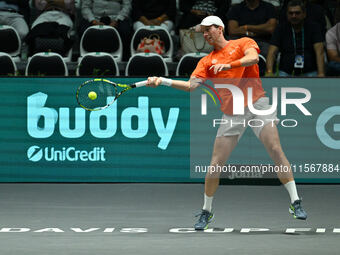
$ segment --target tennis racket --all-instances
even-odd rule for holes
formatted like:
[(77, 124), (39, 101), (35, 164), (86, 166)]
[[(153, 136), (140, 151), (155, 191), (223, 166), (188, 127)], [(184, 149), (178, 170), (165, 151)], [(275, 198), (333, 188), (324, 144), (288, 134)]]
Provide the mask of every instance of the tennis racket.
[[(86, 110), (91, 111), (95, 111), (104, 109), (108, 107), (113, 104), (115, 100), (125, 92), (131, 89), (144, 86), (146, 85), (147, 81), (143, 81), (128, 85), (129, 84), (122, 84), (116, 83), (106, 79), (93, 79), (83, 82), (78, 88), (76, 94), (76, 98), (79, 105)], [(114, 98), (109, 100), (108, 97)]]

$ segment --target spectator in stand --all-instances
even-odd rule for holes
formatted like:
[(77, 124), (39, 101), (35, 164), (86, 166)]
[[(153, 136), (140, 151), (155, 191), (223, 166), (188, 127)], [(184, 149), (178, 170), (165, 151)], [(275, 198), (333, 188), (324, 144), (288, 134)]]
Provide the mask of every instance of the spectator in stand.
[(318, 24), (305, 20), (306, 14), (306, 10), (304, 4), (299, 0), (293, 0), (288, 3), (287, 12), (287, 18), (288, 22), (280, 23), (274, 32), (268, 52), (266, 67), (266, 75), (269, 76), (273, 74), (273, 68), (276, 54), (279, 50), (281, 54), (279, 69), (279, 76), (313, 76), (324, 77), (325, 73), (324, 68), (324, 52), (323, 37), (321, 33), (321, 30)]
[(212, 15), (217, 16), (221, 18), (221, 20), (225, 20), (226, 16), (229, 6), (228, 0), (179, 0), (179, 9), (183, 14), (180, 19), (178, 26), (178, 30), (181, 29), (187, 29), (197, 25), (201, 22), (203, 18)]
[(246, 0), (241, 3), (233, 6), (228, 13), (227, 17), (228, 21), (228, 29), (230, 38), (237, 39), (245, 36), (253, 38), (257, 43), (261, 51), (261, 55), (266, 56), (268, 51), (269, 43), (271, 36), (277, 24), (277, 21), (275, 15), (275, 9), (273, 5), (269, 3), (265, 2), (261, 0)]
[(36, 51), (35, 39), (39, 37), (56, 38), (63, 38), (63, 49), (57, 52), (62, 55), (64, 55), (71, 49), (73, 42), (70, 38), (70, 34), (73, 28), (74, 22), (75, 9), (75, 5), (74, 0), (35, 0), (33, 3), (35, 8), (40, 12), (38, 17), (34, 21), (31, 26), (31, 30), (27, 36), (25, 40), (29, 46), (30, 50), (30, 56)]
[(128, 60), (129, 54), (129, 45), (132, 33), (132, 27), (131, 20), (129, 17), (131, 9), (131, 0), (82, 0), (81, 12), (83, 17), (80, 27), (80, 37), (85, 30), (89, 27), (93, 25), (108, 25), (116, 28), (122, 40), (123, 46), (123, 59), (124, 61)]
[(309, 0), (310, 2), (322, 8), (324, 15), (325, 13), (326, 23), (326, 27), (328, 31), (332, 26), (333, 26), (336, 24), (334, 16), (335, 12), (335, 8), (336, 0)]
[(35, 0), (35, 8), (41, 13), (33, 23), (32, 26), (32, 30), (36, 26), (43, 23), (48, 22), (57, 22), (58, 24), (68, 26), (71, 30), (73, 27), (73, 23), (75, 11), (75, 5), (74, 0)]
[(29, 21), (29, 12), (30, 10), (29, 5), (29, 1), (27, 0), (3, 0), (1, 1), (0, 2), (0, 25), (8, 25), (14, 27), (22, 40), (25, 38), (29, 31), (28, 25)]
[[(272, 4), (275, 8), (277, 10), (279, 9), (281, 4), (281, 0), (262, 0), (264, 1)], [(244, 0), (231, 0), (231, 4), (232, 6), (238, 4), (242, 2)]]
[[(307, 21), (313, 22), (319, 24), (323, 36), (325, 36), (326, 30), (327, 32), (326, 22), (325, 11), (322, 6), (312, 3), (308, 0), (302, 0), (306, 10), (306, 21)], [(285, 0), (283, 5), (281, 9), (280, 19), (279, 20), (280, 23), (288, 22), (287, 17), (287, 5), (289, 2), (289, 0)]]
[(336, 25), (339, 21), (340, 23), (340, 0), (337, 0), (337, 5), (335, 11), (335, 16), (334, 14), (335, 18), (334, 16), (335, 23)]
[(132, 5), (133, 6), (132, 11), (132, 15), (134, 23), (133, 25), (134, 31), (141, 27), (146, 26), (162, 26), (170, 32), (174, 29), (174, 24), (176, 13), (176, 0), (166, 0), (162, 1), (156, 0), (133, 0)]
[(328, 62), (327, 75), (334, 76), (340, 76), (340, 22), (339, 22), (329, 30), (327, 31), (326, 36), (326, 45), (328, 58)]

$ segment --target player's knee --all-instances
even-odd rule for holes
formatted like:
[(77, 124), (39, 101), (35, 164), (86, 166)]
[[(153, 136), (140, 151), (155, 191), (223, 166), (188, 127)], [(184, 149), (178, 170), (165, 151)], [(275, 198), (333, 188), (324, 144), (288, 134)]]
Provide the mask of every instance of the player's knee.
[(271, 154), (277, 157), (281, 157), (283, 154), (283, 152), (280, 144), (278, 143), (274, 143), (269, 146), (269, 150)]
[(208, 167), (206, 175), (209, 178), (219, 178), (220, 175), (223, 170), (223, 164), (212, 164), (209, 166)]
[(206, 176), (206, 178), (212, 179), (216, 179), (220, 177), (221, 173), (221, 171), (214, 169), (209, 169), (211, 170), (207, 171)]

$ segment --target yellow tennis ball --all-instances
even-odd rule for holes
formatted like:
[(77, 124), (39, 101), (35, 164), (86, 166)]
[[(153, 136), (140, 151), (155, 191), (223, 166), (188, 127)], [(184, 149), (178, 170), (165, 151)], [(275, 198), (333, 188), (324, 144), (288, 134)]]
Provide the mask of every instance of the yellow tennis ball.
[(94, 100), (98, 97), (97, 96), (96, 92), (92, 91), (88, 93), (88, 97), (92, 100)]

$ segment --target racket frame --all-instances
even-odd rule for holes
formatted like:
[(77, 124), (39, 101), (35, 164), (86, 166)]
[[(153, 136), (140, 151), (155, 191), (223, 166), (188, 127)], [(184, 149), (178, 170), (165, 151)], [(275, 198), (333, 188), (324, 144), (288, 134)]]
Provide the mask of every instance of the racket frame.
[[(95, 111), (102, 110), (108, 107), (116, 101), (118, 97), (128, 90), (139, 87), (145, 86), (147, 82), (145, 79), (145, 81), (137, 82), (133, 84), (128, 85), (126, 84), (122, 84), (116, 83), (106, 79), (102, 78), (97, 78), (89, 80), (88, 80), (82, 83), (78, 88), (76, 92), (76, 97), (78, 105), (84, 109), (88, 111)], [(104, 106), (96, 108), (90, 108), (86, 107), (79, 102), (79, 93), (81, 89), (82, 88), (92, 82), (98, 82), (101, 81), (109, 84), (114, 87), (115, 93), (115, 98)], [(117, 87), (122, 87), (126, 89), (124, 89), (118, 93), (117, 92)]]

